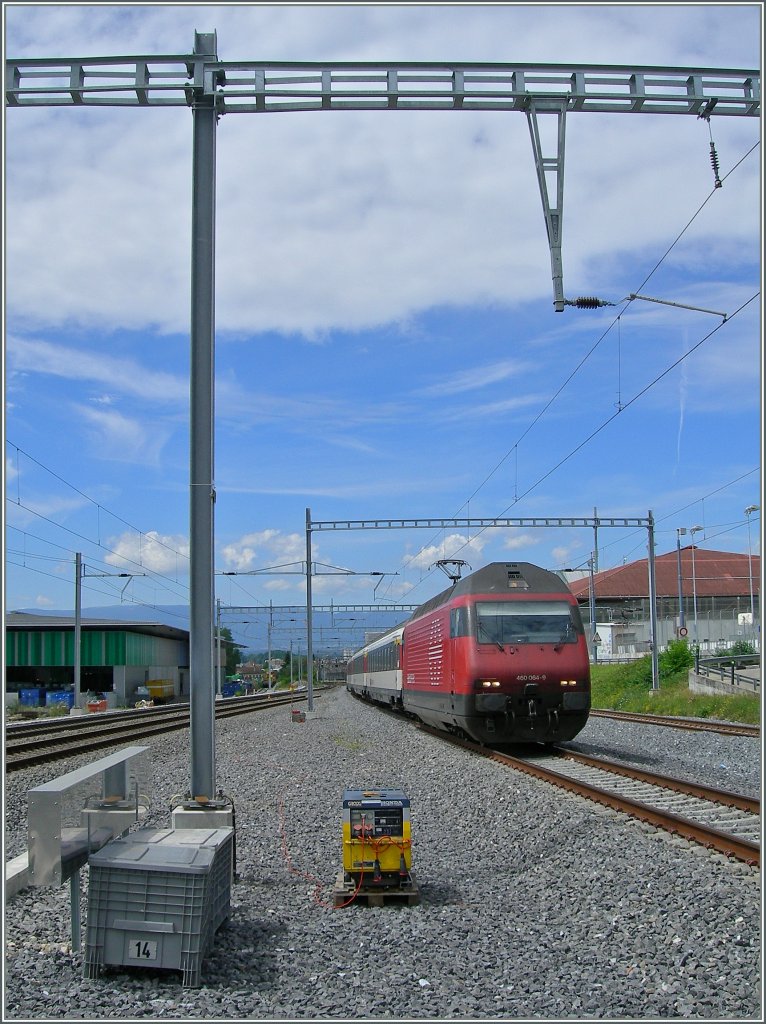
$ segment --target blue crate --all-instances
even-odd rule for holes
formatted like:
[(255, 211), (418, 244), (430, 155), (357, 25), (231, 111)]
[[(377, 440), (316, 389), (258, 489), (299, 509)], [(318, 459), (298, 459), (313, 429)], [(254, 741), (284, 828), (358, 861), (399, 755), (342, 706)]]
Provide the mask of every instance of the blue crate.
[(40, 706), (41, 688), (26, 688), (19, 690), (19, 704), (27, 706)]
[(74, 705), (74, 693), (71, 691), (53, 691), (47, 693), (45, 702), (47, 707), (56, 704), (64, 704), (71, 709)]

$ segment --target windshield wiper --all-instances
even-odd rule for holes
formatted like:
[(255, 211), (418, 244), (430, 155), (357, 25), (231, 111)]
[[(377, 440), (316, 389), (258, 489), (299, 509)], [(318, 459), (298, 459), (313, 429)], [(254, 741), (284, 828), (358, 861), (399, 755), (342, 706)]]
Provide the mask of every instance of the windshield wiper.
[(491, 642), (495, 643), (500, 651), (504, 651), (504, 648), (502, 644), (497, 638), (496, 636), (492, 636), (484, 623), (480, 621), (478, 625), (479, 625), (479, 633), (483, 632), (489, 640)]

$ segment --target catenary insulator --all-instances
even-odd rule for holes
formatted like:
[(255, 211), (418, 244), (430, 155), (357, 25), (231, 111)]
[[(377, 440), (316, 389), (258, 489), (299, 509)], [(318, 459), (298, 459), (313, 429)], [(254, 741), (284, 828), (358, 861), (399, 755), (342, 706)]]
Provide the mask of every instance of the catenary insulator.
[(574, 306), (580, 309), (594, 309), (599, 307), (616, 305), (614, 303), (591, 296), (587, 296), (569, 300), (565, 300), (565, 304)]
[(720, 172), (719, 163), (714, 142), (710, 141), (710, 160), (714, 175), (715, 180), (714, 185), (716, 189), (722, 187), (722, 182), (720, 176)]

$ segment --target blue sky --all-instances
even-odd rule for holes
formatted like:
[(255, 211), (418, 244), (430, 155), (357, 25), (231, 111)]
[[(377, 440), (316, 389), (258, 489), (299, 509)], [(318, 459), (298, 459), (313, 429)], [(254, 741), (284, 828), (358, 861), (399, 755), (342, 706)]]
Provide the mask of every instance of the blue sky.
[[(526, 118), (517, 112), (355, 112), (225, 115), (217, 128), (216, 571), (241, 573), (303, 560), (306, 507), (315, 520), (471, 516), (644, 516), (654, 511), (658, 555), (675, 547), (677, 527), (705, 526), (696, 543), (721, 550), (748, 551), (746, 507), (760, 502), (761, 349), (760, 124), (757, 118), (713, 117), (710, 124), (724, 185), (714, 190), (707, 123), (692, 116), (568, 114), (562, 252), (566, 296), (595, 295), (618, 304), (594, 311), (553, 311), (549, 254)], [(191, 116), (186, 109), (46, 109), (5, 111), (5, 608), (73, 608), (75, 551), (86, 563), (83, 605), (178, 604), (188, 601), (188, 419)], [(217, 31), (220, 60), (470, 61), (729, 68), (760, 68), (761, 4), (556, 5), (5, 5), (5, 53), (7, 57), (165, 54), (191, 52), (195, 31)], [(590, 530), (564, 529), (340, 532), (314, 535), (314, 559), (359, 574), (315, 579), (315, 601), (424, 601), (446, 585), (435, 559), (459, 557), (475, 568), (497, 559), (527, 560), (551, 568), (583, 566), (594, 547)], [(221, 605), (295, 604), (305, 600), (301, 575), (217, 576)], [(598, 534), (601, 569), (646, 556), (645, 531), (603, 530)], [(620, 302), (633, 293), (728, 313), (729, 319), (646, 301)], [(751, 519), (751, 551), (760, 553), (760, 512)]]

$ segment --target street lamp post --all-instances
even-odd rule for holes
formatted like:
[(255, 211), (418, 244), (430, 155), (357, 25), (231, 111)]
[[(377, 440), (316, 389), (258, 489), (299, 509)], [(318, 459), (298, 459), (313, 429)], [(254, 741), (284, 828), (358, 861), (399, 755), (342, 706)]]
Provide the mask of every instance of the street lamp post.
[(755, 636), (754, 596), (752, 569), (752, 553), (751, 544), (750, 517), (752, 513), (760, 509), (760, 505), (750, 505), (744, 511), (747, 518), (748, 536), (748, 553), (749, 575), (750, 602), (751, 618), (751, 634)]
[(679, 608), (679, 614), (678, 621), (679, 631), (685, 628), (684, 598), (683, 594), (682, 571), (681, 548), (681, 536), (687, 533), (686, 528), (677, 528), (677, 564), (678, 586)]
[(593, 664), (597, 663), (598, 657), (598, 650), (595, 593), (594, 568), (595, 555), (593, 552), (588, 560), (589, 570), (589, 597), (591, 624), (591, 649)]
[(689, 531), (692, 541), (691, 547), (692, 559), (693, 600), (694, 620), (694, 636), (695, 646), (699, 651), (698, 622), (698, 614), (696, 584), (695, 552), (694, 537), (694, 533), (703, 531), (704, 527), (698, 525), (691, 527)]

